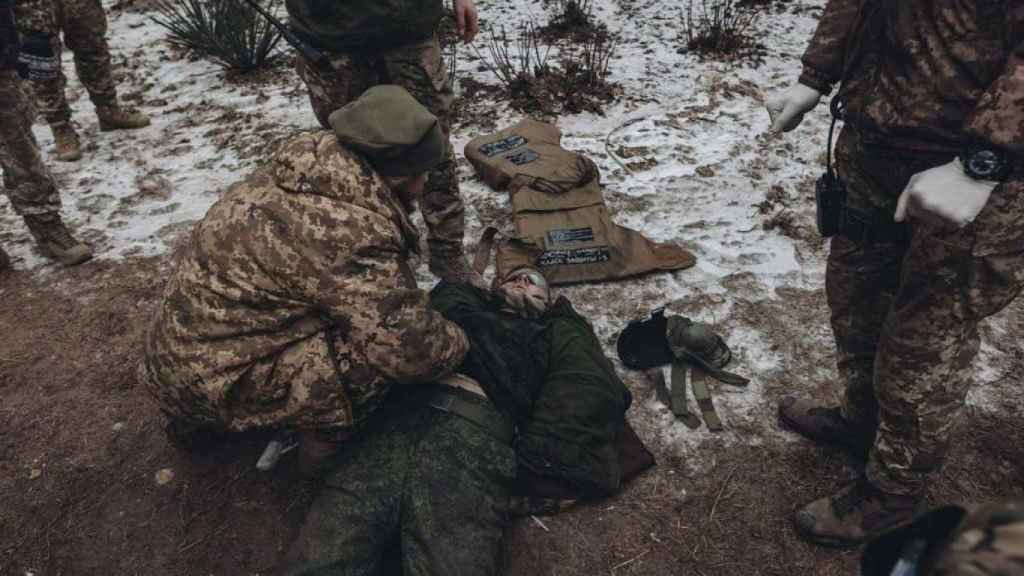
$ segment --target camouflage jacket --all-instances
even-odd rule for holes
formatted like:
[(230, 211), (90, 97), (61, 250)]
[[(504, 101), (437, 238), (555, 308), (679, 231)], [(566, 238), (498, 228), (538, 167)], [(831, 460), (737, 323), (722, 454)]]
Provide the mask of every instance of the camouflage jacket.
[(848, 121), (877, 132), (899, 144), (924, 149), (957, 149), (967, 141), (997, 147), (1024, 158), (1024, 11), (1024, 1), (1011, 0), (829, 0), (804, 57), (800, 82), (828, 94), (833, 84), (841, 81)]
[(15, 69), (18, 55), (18, 41), (17, 30), (15, 24), (12, 0), (0, 0), (0, 71)]
[(339, 145), (331, 132), (302, 135), (285, 145), (267, 170), (262, 168), (228, 190), (195, 228), (179, 255), (145, 344), (144, 378), (166, 412), (200, 421), (219, 422), (234, 430), (281, 424), (306, 429), (350, 426), (369, 412), (392, 383), (430, 382), (451, 372), (469, 348), (463, 331), (429, 308), (427, 295), (418, 289), (405, 260), (418, 241), (416, 232), (396, 198), (362, 158)]
[(285, 4), (289, 17), (289, 27), (299, 38), (316, 47), (330, 52), (369, 51), (383, 50), (424, 40), (433, 34), (442, 16), (442, 0), (286, 0)]

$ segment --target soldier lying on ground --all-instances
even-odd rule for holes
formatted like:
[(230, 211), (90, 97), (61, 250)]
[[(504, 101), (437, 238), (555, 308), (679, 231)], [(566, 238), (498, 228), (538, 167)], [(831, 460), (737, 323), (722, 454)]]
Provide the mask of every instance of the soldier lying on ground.
[(551, 304), (546, 281), (535, 269), (521, 268), (505, 276), (500, 288), (492, 293), (465, 283), (441, 283), (431, 294), (432, 305), (464, 329), (472, 345), (457, 374), (432, 387), (405, 387), (393, 390), (380, 416), (341, 449), (287, 559), (288, 576), (329, 574), (337, 576), (373, 575), (400, 562), (403, 574), (485, 576), (497, 573), (501, 539), (518, 467), (571, 484), (582, 497), (605, 495), (619, 489), (621, 474), (615, 443), (632, 397), (616, 375), (589, 323), (562, 297)]
[[(61, 200), (54, 179), (43, 162), (31, 128), (32, 116), (28, 99), (22, 88), (21, 80), (15, 71), (19, 53), (19, 47), (11, 0), (0, 0), (0, 166), (3, 172), (4, 191), (16, 213), (21, 215), (42, 252), (67, 266), (79, 264), (92, 258), (92, 249), (75, 239), (67, 229), (60, 216)], [(11, 265), (7, 255), (0, 247), (0, 271)]]
[(417, 234), (408, 217), (430, 169), (443, 159), (445, 140), (437, 119), (398, 86), (377, 86), (332, 115), (334, 130), (302, 135), (284, 145), (271, 164), (231, 187), (207, 213), (176, 258), (175, 267), (147, 337), (140, 375), (168, 418), (170, 440), (187, 448), (200, 445), (218, 432), (284, 426), (302, 432), (302, 455), (312, 456), (346, 437), (374, 411), (390, 385), (432, 382), (448, 374), (464, 357), (468, 344), (462, 330), (428, 307), (427, 293), (418, 290), (406, 259), (417, 250)]

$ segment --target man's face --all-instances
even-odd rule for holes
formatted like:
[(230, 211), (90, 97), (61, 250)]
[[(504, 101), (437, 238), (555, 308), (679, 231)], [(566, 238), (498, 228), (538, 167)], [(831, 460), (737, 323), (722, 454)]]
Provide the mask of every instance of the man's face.
[(524, 268), (511, 273), (501, 285), (501, 290), (504, 294), (507, 303), (515, 309), (532, 313), (542, 314), (547, 307), (550, 293), (547, 281), (538, 271), (528, 268)]

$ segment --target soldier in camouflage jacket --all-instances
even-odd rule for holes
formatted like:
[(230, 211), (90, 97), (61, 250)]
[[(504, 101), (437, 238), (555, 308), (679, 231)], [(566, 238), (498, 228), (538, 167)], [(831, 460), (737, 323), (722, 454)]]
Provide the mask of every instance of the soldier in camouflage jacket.
[(430, 382), (449, 373), (462, 359), (469, 345), (461, 330), (428, 307), (427, 294), (417, 289), (406, 259), (418, 244), (407, 210), (431, 166), (442, 160), (444, 140), (436, 119), (400, 87), (380, 85), (334, 114), (338, 129), (299, 136), (282, 147), (272, 163), (229, 189), (196, 227), (180, 254), (146, 341), (142, 377), (171, 421), (236, 431), (279, 426), (344, 435), (371, 413), (391, 385)]
[(779, 407), (783, 422), (811, 439), (843, 445), (868, 462), (863, 476), (830, 497), (819, 499), (798, 511), (794, 518), (800, 534), (818, 544), (852, 546), (909, 517), (926, 490), (928, 477), (941, 467), (972, 379), (970, 367), (979, 349), (978, 322), (1004, 308), (1024, 287), (1024, 82), (1024, 4), (1017, 0), (829, 0), (805, 55), (799, 83), (766, 102), (775, 130), (791, 130), (837, 82), (836, 109), (845, 123), (836, 145), (836, 168), (846, 192), (837, 235), (832, 238), (826, 281), (839, 373), (846, 390), (840, 406), (826, 409), (806, 400), (786, 398)]

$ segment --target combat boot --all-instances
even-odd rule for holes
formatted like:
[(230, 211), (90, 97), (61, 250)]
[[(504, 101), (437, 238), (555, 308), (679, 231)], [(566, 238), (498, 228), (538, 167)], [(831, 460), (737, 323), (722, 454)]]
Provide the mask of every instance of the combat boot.
[(99, 126), (101, 131), (109, 131), (121, 129), (136, 129), (151, 125), (149, 118), (140, 112), (133, 110), (127, 110), (117, 105), (112, 106), (96, 106), (96, 113), (99, 120)]
[(11, 262), (9, 257), (7, 253), (0, 247), (0, 272), (3, 272), (7, 270), (11, 267)]
[(785, 397), (779, 402), (778, 409), (779, 419), (785, 427), (817, 443), (836, 446), (845, 450), (857, 459), (867, 460), (874, 442), (875, 432), (873, 427), (856, 424), (845, 419), (842, 415), (839, 407), (824, 408), (809, 400), (798, 399), (794, 397)]
[(69, 121), (65, 121), (52, 124), (51, 127), (55, 142), (55, 153), (57, 161), (70, 162), (79, 160), (82, 156), (80, 139), (77, 133)]
[(465, 253), (461, 250), (439, 249), (431, 245), (429, 263), (429, 271), (440, 279), (451, 283), (470, 283), (479, 287), (483, 287), (483, 280), (481, 274), (471, 267), (467, 261)]
[(74, 238), (64, 224), (60, 216), (55, 212), (36, 215), (25, 215), (24, 220), (42, 252), (65, 266), (73, 266), (90, 260), (93, 256), (92, 248)]
[(873, 486), (863, 476), (843, 487), (833, 495), (816, 500), (797, 511), (793, 517), (794, 526), (801, 538), (814, 544), (831, 547), (855, 547), (893, 527), (910, 521), (922, 499), (920, 494), (910, 495), (897, 495), (884, 493)]

